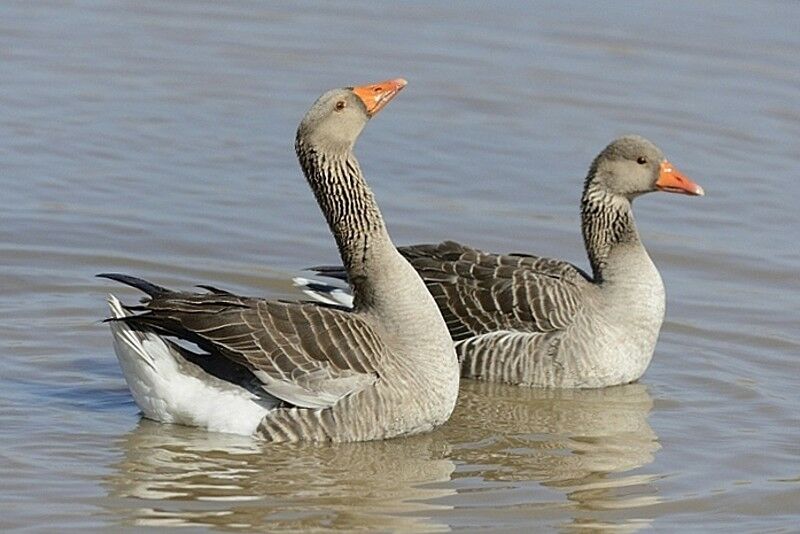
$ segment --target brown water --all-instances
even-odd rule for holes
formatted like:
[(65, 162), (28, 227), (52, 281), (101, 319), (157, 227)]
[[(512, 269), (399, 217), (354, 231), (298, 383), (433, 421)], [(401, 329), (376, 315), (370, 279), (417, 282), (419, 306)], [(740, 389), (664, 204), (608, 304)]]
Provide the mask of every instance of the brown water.
[[(329, 3), (57, 1), (6, 0), (0, 4), (0, 449), (0, 528), (18, 527), (36, 531), (185, 526), (206, 529), (351, 529), (436, 531), (484, 527), (550, 530), (795, 532), (800, 529), (800, 421), (799, 408), (800, 224), (800, 3), (778, 2), (502, 3)], [(288, 279), (304, 266), (336, 261), (335, 247), (294, 160), (292, 145), (297, 122), (314, 99), (327, 88), (403, 75), (411, 84), (364, 132), (357, 151), (398, 244), (455, 238), (488, 250), (537, 252), (585, 264), (578, 227), (577, 198), (589, 161), (614, 135), (639, 132), (660, 144), (675, 165), (706, 188), (705, 199), (653, 194), (636, 202), (640, 231), (666, 282), (669, 309), (653, 364), (640, 384), (600, 391), (551, 393), (465, 382), (458, 409), (447, 426), (432, 434), (391, 442), (330, 446), (279, 446), (140, 420), (112, 352), (103, 297), (114, 286), (91, 276), (100, 271), (124, 271), (183, 288), (203, 282), (250, 294), (296, 299)]]

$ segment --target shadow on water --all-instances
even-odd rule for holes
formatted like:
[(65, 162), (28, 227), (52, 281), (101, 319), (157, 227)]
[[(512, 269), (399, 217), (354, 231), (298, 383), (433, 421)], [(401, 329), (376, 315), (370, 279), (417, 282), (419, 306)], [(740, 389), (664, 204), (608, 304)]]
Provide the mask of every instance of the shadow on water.
[(613, 525), (616, 529), (633, 530), (648, 523), (616, 518), (613, 511), (650, 504), (658, 500), (652, 476), (629, 473), (651, 462), (661, 446), (647, 420), (653, 401), (645, 386), (634, 385), (598, 391), (551, 392), (465, 381), (457, 409), (451, 421), (437, 432), (411, 438), (372, 443), (325, 445), (267, 445), (247, 438), (214, 434), (144, 420), (119, 443), (123, 456), (103, 482), (112, 498), (101, 503), (122, 524), (141, 526), (207, 526), (229, 528), (372, 530), (435, 531), (462, 526), (520, 526), (529, 521), (531, 508), (561, 527)]

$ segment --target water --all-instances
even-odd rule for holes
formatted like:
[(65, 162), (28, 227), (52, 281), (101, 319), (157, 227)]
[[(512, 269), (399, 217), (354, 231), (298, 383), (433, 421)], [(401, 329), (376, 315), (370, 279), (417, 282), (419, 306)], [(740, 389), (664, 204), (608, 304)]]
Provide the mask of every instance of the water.
[[(21, 527), (32, 531), (191, 526), (197, 530), (300, 529), (436, 531), (484, 527), (544, 530), (795, 532), (800, 521), (800, 418), (797, 411), (800, 298), (798, 180), (800, 157), (800, 4), (789, 2), (502, 3), (328, 3), (48, 1), (9, 0), (0, 5), (0, 464), (0, 528)], [(180, 288), (203, 282), (250, 294), (296, 299), (288, 279), (304, 266), (336, 261), (334, 245), (295, 162), (292, 146), (297, 121), (325, 89), (399, 76), (410, 85), (365, 131), (356, 150), (397, 244), (457, 239), (488, 250), (536, 252), (585, 264), (576, 205), (589, 161), (611, 138), (622, 133), (641, 133), (658, 143), (676, 166), (707, 189), (704, 199), (652, 194), (636, 202), (639, 228), (668, 288), (667, 317), (652, 365), (640, 384), (600, 391), (552, 393), (466, 382), (454, 419), (438, 432), (409, 439), (370, 444), (278, 446), (140, 420), (112, 353), (103, 297), (111, 289), (130, 299), (135, 294), (92, 277), (100, 271), (124, 271)]]

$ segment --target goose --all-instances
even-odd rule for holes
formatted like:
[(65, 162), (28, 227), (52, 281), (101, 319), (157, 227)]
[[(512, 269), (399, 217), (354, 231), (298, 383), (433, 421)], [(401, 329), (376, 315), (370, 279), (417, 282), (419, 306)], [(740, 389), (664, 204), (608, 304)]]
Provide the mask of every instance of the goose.
[[(665, 312), (665, 292), (662, 279), (642, 243), (634, 221), (631, 202), (640, 195), (654, 191), (704, 195), (703, 189), (675, 168), (656, 145), (640, 136), (628, 135), (613, 140), (592, 162), (584, 185), (581, 207), (582, 232), (592, 274), (565, 261), (524, 254), (491, 254), (451, 241), (402, 247), (398, 251), (414, 266), (431, 292), (446, 321), (460, 361), (462, 377), (536, 387), (559, 388), (599, 388), (638, 381), (650, 364)], [(294, 283), (314, 298), (334, 304), (350, 305), (349, 294), (335, 285), (298, 277)], [(347, 280), (347, 272), (336, 266), (312, 268), (318, 275)]]
[(134, 287), (146, 294), (139, 306), (123, 306), (115, 296), (109, 296), (111, 330), (116, 354), (134, 399), (144, 416), (158, 421), (200, 427), (210, 431), (244, 434), (270, 441), (361, 441), (383, 439), (429, 431), (447, 421), (456, 403), (460, 368), (448, 331), (435, 302), (417, 273), (393, 245), (371, 190), (366, 183), (352, 149), (367, 120), (378, 112), (408, 83), (400, 78), (374, 84), (333, 90), (322, 95), (308, 111), (297, 129), (296, 152), (300, 165), (333, 234), (355, 296), (352, 311), (306, 302), (284, 302), (241, 296), (210, 286), (200, 286), (205, 292), (174, 291), (131, 276), (109, 273), (97, 275)]

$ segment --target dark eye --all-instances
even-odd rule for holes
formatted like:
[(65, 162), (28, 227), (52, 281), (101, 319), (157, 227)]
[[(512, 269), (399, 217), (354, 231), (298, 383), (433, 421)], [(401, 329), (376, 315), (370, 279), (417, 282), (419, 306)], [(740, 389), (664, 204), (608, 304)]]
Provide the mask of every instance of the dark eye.
[(647, 158), (643, 156), (641, 156), (637, 159), (637, 163), (641, 165), (643, 165), (647, 163)]
[(336, 111), (340, 111), (344, 109), (346, 107), (346, 103), (345, 102), (340, 100), (341, 101), (337, 101), (335, 105), (335, 109)]

